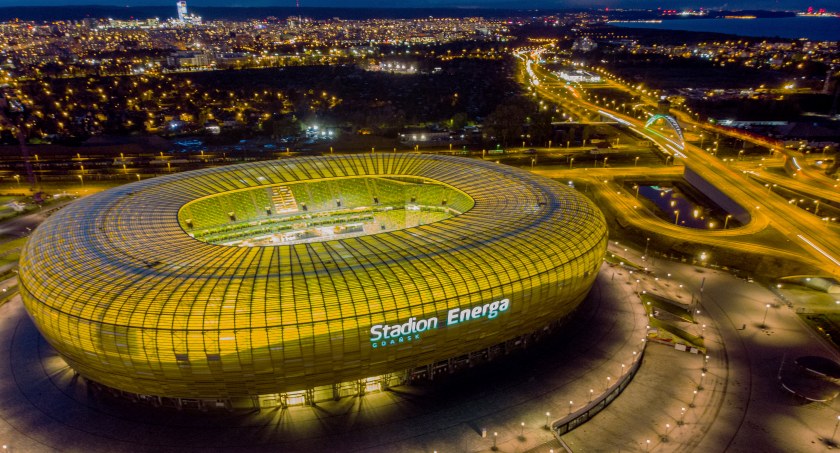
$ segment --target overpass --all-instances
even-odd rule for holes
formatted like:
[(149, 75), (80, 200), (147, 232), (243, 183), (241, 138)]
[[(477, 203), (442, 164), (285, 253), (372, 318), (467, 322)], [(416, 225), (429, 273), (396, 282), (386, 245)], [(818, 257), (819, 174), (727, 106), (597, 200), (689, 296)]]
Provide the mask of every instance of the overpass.
[[(563, 104), (571, 104), (577, 108), (609, 117), (648, 139), (673, 158), (690, 165), (694, 181), (707, 188), (714, 187), (720, 192), (712, 196), (721, 200), (723, 194), (748, 213), (751, 223), (770, 224), (783, 235), (786, 244), (754, 244), (756, 249), (779, 249), (794, 245), (800, 258), (813, 263), (824, 272), (831, 275), (840, 275), (840, 241), (834, 231), (817, 217), (794, 206), (779, 197), (767, 195), (765, 188), (740, 172), (736, 172), (718, 159), (710, 155), (698, 147), (687, 143), (681, 143), (651, 131), (638, 119), (590, 103), (578, 92), (570, 93), (568, 89), (553, 88), (547, 83), (532, 84), (536, 92), (551, 101)], [(554, 77), (551, 73), (534, 64), (529, 69), (535, 80), (548, 81)], [(678, 228), (681, 236), (688, 236), (686, 228)], [(728, 243), (727, 247), (739, 247), (734, 243)]]

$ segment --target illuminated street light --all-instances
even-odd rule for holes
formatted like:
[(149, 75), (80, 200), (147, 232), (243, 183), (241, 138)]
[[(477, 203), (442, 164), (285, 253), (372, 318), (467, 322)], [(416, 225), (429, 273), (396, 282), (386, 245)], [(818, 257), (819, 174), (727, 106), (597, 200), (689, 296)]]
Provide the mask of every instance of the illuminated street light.
[(770, 304), (766, 304), (765, 306), (765, 310), (763, 318), (761, 325), (762, 328), (766, 327), (766, 319), (770, 306)]
[(731, 214), (726, 216), (724, 225), (724, 229), (727, 229), (729, 219), (733, 217), (732, 216)]
[(678, 225), (679, 213), (680, 213), (679, 210), (674, 210), (675, 218), (675, 225)]
[(18, 188), (20, 187), (20, 175), (17, 174), (13, 176), (16, 181)]
[(84, 184), (83, 175), (79, 174), (81, 175), (77, 175), (77, 176), (80, 180), (81, 187), (84, 187)]
[(837, 418), (837, 422), (835, 425), (835, 426), (831, 439), (831, 443), (833, 444), (836, 442), (834, 441), (837, 430), (840, 425), (840, 415), (838, 415)]

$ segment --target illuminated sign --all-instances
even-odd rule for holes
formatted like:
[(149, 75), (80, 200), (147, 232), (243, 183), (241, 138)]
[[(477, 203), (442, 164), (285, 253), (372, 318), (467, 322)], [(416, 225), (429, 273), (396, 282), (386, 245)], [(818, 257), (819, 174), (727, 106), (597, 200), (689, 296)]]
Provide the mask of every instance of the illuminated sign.
[[(419, 320), (412, 316), (405, 323), (392, 325), (382, 324), (372, 325), (370, 330), (372, 348), (382, 347), (419, 340), (421, 332), (437, 329), (439, 325), (438, 316)], [(456, 308), (448, 310), (445, 320), (445, 326), (450, 326), (481, 318), (493, 319), (510, 308), (510, 302), (508, 298), (502, 299), (467, 309)]]

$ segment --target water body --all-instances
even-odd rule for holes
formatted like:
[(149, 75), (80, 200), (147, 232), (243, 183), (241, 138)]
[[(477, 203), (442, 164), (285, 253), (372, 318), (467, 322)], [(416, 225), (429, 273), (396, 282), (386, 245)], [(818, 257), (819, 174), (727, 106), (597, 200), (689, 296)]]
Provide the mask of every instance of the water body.
[(611, 25), (628, 28), (636, 28), (720, 33), (733, 35), (755, 37), (776, 37), (794, 39), (806, 38), (810, 40), (821, 41), (840, 41), (840, 17), (810, 17), (798, 16), (796, 17), (744, 19), (682, 19), (664, 20), (659, 23), (621, 22), (611, 22)]
[[(638, 197), (647, 199), (655, 205), (658, 210), (657, 215), (664, 220), (679, 224), (680, 226), (699, 229), (721, 229), (726, 222), (729, 228), (740, 225), (732, 218), (727, 223), (725, 220), (727, 213), (721, 209), (709, 200), (701, 200), (683, 191), (676, 185), (661, 185), (642, 185), (638, 187)], [(631, 186), (628, 190), (636, 190)]]

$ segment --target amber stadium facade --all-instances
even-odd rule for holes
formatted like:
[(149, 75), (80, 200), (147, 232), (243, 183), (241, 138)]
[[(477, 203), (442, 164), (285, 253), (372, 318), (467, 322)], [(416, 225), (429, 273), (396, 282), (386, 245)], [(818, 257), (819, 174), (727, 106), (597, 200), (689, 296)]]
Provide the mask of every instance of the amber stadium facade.
[(201, 170), (153, 178), (80, 199), (49, 218), (32, 235), (20, 257), (20, 281), (24, 305), (42, 334), (74, 370), (89, 380), (118, 391), (144, 396), (206, 400), (260, 399), (261, 404), (308, 402), (383, 388), (492, 358), (561, 320), (578, 306), (592, 285), (606, 248), (607, 232), (603, 216), (591, 202), (568, 187), (518, 169), (479, 160), (429, 155), (385, 153), (278, 160)]

